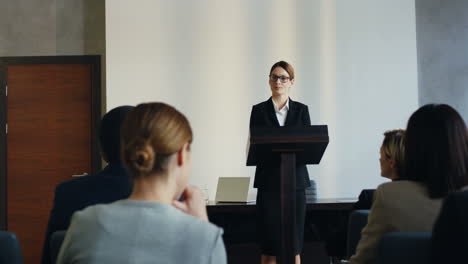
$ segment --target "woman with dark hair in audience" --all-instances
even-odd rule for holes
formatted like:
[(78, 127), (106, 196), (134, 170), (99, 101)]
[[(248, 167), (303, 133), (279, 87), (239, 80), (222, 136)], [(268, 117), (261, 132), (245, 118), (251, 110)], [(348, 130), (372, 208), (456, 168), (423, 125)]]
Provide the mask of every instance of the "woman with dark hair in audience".
[(443, 199), (449, 194), (460, 189), (468, 184), (467, 133), (466, 126), (462, 118), (452, 107), (446, 105), (428, 104), (415, 111), (408, 121), (405, 138), (405, 160), (401, 180), (382, 184), (376, 190), (373, 204), (368, 219), (368, 223), (362, 232), (361, 239), (357, 247), (356, 254), (350, 258), (350, 263), (375, 263), (377, 256), (377, 247), (383, 235), (388, 232), (413, 231), (431, 231), (436, 218), (439, 212)]
[[(457, 192), (450, 194), (444, 202), (439, 216), (433, 228), (432, 239), (431, 259), (433, 264), (440, 263), (467, 263), (468, 245), (468, 188), (464, 187), (462, 192)], [(459, 163), (445, 165), (452, 166), (452, 174), (464, 175), (468, 175), (468, 131), (460, 125), (460, 128), (452, 132), (452, 144), (456, 146), (455, 150), (448, 155), (459, 158)]]
[[(200, 190), (188, 184), (191, 167), (191, 154), (192, 130), (185, 116), (172, 107), (163, 103), (148, 103), (139, 105), (128, 114), (122, 126), (121, 147), (122, 158), (134, 181), (133, 192), (127, 200), (121, 200), (110, 204), (92, 206), (75, 213), (60, 251), (57, 263), (200, 263), (221, 264), (226, 263), (226, 255), (222, 235), (222, 229), (208, 222), (204, 198)], [(182, 196), (184, 201), (177, 201)]]
[[(389, 179), (393, 181), (399, 179), (402, 173), (401, 171), (403, 167), (405, 150), (404, 145), (404, 139), (405, 131), (402, 129), (393, 129), (385, 132), (383, 142), (380, 148), (380, 154), (379, 161), (381, 173), (381, 176)], [(373, 198), (373, 194), (375, 191), (375, 189), (365, 189), (360, 193), (358, 202), (355, 204), (354, 209), (358, 210), (363, 209), (370, 209), (372, 204)]]

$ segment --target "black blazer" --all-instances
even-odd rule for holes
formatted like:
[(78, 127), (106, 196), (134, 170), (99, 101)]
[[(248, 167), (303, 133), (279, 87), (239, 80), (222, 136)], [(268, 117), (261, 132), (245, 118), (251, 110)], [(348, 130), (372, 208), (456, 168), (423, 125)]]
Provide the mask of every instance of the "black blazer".
[(111, 164), (98, 173), (86, 176), (65, 182), (58, 185), (55, 190), (55, 194), (54, 203), (50, 215), (44, 242), (42, 260), (42, 264), (47, 264), (51, 263), (50, 245), (50, 239), (53, 232), (60, 230), (66, 230), (69, 226), (73, 213), (86, 207), (92, 205), (104, 203), (109, 203), (126, 198), (130, 195), (132, 187), (130, 178), (126, 169), (119, 164)]
[[(279, 123), (277, 119), (272, 99), (271, 97), (266, 101), (253, 106), (250, 118), (250, 128), (257, 127), (280, 127)], [(275, 161), (275, 164), (270, 164), (260, 165), (256, 167), (254, 186), (255, 188), (273, 191), (279, 191), (279, 186), (280, 172), (279, 163)], [(307, 106), (301, 103), (289, 99), (289, 108), (284, 127), (310, 126), (311, 124), (310, 118)], [(310, 186), (310, 181), (306, 165), (298, 165), (296, 168), (296, 189), (302, 190)]]

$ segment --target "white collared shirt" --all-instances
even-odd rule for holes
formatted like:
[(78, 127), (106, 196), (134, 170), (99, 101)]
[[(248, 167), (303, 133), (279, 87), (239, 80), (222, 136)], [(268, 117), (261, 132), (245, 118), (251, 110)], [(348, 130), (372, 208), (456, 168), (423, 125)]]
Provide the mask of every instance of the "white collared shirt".
[(289, 97), (286, 103), (282, 109), (278, 109), (277, 105), (276, 105), (273, 100), (273, 103), (276, 115), (277, 118), (280, 125), (280, 126), (284, 126), (285, 124), (285, 123), (289, 109)]

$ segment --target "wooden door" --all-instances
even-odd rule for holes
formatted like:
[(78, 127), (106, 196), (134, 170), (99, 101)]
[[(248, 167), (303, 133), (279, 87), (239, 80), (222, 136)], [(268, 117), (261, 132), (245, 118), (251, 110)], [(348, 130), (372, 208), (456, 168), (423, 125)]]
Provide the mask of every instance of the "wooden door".
[(93, 172), (94, 145), (95, 135), (93, 121), (93, 64), (17, 64), (6, 66), (6, 81), (8, 88), (6, 99), (6, 119), (8, 130), (6, 136), (6, 230), (16, 233), (19, 238), (25, 264), (40, 263), (47, 222), (52, 205), (56, 185), (64, 181), (72, 179), (72, 175)]

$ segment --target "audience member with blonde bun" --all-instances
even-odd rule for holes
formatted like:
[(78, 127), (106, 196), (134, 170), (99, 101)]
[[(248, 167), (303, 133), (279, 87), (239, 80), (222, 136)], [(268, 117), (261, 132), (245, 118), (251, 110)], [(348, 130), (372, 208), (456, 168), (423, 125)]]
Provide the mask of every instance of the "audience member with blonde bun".
[[(169, 105), (162, 103), (147, 103), (139, 105), (129, 113), (122, 127), (121, 146), (122, 158), (134, 181), (133, 192), (127, 200), (122, 200), (106, 205), (92, 206), (78, 212), (74, 215), (58, 257), (58, 263), (211, 263), (221, 264), (226, 263), (226, 254), (222, 236), (222, 229), (208, 222), (204, 198), (200, 189), (188, 184), (191, 167), (191, 154), (192, 130), (185, 116)], [(183, 201), (177, 201), (182, 195)]]

